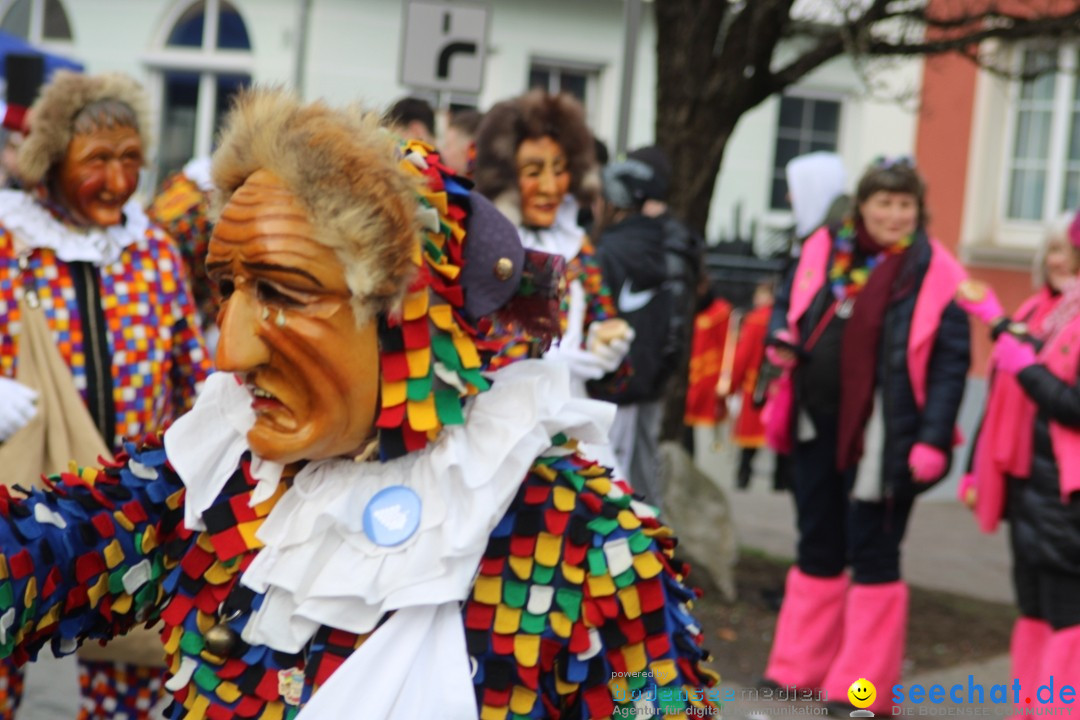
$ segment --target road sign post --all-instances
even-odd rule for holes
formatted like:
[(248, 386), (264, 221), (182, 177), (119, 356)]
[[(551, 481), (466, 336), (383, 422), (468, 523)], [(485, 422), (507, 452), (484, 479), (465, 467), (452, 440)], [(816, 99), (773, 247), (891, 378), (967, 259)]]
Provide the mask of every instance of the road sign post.
[(433, 90), (475, 94), (481, 92), (487, 45), (488, 6), (476, 3), (442, 2), (435, 0), (411, 0), (406, 4), (399, 77), (402, 85)]

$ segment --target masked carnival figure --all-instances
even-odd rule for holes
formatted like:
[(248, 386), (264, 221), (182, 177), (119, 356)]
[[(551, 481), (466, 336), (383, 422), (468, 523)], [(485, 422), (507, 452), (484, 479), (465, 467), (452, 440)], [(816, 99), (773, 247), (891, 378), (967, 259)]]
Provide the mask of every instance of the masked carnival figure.
[[(95, 464), (120, 449), (123, 439), (155, 434), (190, 407), (210, 368), (180, 258), (172, 240), (146, 216), (133, 198), (148, 141), (145, 93), (132, 79), (121, 75), (88, 76), (61, 71), (45, 86), (30, 112), (29, 134), (18, 150), (18, 172), (26, 191), (0, 190), (0, 464), (6, 484), (40, 485), (41, 474), (67, 470), (69, 460)], [(156, 637), (149, 633), (106, 648), (88, 643), (80, 669), (84, 694), (81, 717), (112, 717), (103, 705), (144, 718), (154, 698), (163, 694), (161, 657)], [(31, 584), (19, 602), (36, 609), (53, 604), (57, 610), (78, 599), (62, 596), (54, 581)], [(33, 558), (34, 570), (58, 579), (63, 573), (80, 571), (48, 553)], [(27, 659), (24, 634), (9, 623), (4, 634), (7, 649), (18, 664)], [(118, 540), (101, 556), (105, 569), (114, 568), (124, 553)], [(41, 533), (8, 525), (11, 537), (28, 541)], [(9, 698), (16, 703), (20, 680), (9, 678)], [(91, 594), (106, 593), (106, 580), (98, 588), (84, 587)]]
[(428, 145), (395, 142), (375, 115), (299, 103), (283, 92), (258, 90), (241, 94), (214, 158), (213, 179), (226, 201), (209, 245), (207, 269), (222, 298), (217, 365), (195, 407), (157, 440), (130, 445), (104, 468), (70, 471), (25, 498), (0, 494), (1, 597), (7, 598), (0, 650), (25, 659), (49, 644), (60, 653), (148, 622), (159, 626), (174, 700), (168, 718), (607, 718), (624, 710), (715, 711), (698, 628), (686, 610), (695, 595), (683, 585), (671, 533), (606, 470), (574, 450), (578, 440), (600, 442), (611, 419), (611, 406), (572, 396), (565, 366), (526, 359), (490, 372), (490, 333), (521, 325), (520, 307), (548, 309), (527, 323), (531, 338), (550, 333), (556, 325), (560, 266), (526, 254), (513, 229), (486, 201), (452, 178)]
[[(524, 247), (556, 254), (566, 259), (567, 294), (561, 311), (562, 339), (547, 355), (569, 366), (577, 390), (584, 395), (587, 382), (604, 384), (605, 389), (612, 389), (625, 382), (630, 370), (626, 358), (634, 333), (626, 322), (618, 318), (615, 304), (601, 272), (593, 244), (578, 223), (579, 201), (589, 198), (588, 179), (596, 175), (593, 137), (585, 122), (583, 109), (576, 99), (567, 94), (551, 95), (537, 89), (524, 95), (498, 103), (486, 113), (476, 135), (476, 189), (489, 198), (515, 224)], [(506, 349), (503, 354), (511, 358), (537, 353), (535, 347), (519, 343)]]

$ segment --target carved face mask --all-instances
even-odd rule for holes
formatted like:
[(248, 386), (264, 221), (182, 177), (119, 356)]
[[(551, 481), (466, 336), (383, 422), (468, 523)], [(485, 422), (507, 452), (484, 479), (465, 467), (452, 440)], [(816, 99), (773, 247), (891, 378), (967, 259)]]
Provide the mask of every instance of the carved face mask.
[(216, 356), (217, 369), (238, 374), (252, 393), (256, 421), (247, 438), (253, 451), (264, 458), (281, 463), (358, 455), (373, 438), (380, 379), (378, 332), (375, 320), (357, 325), (342, 264), (334, 250), (317, 241), (315, 231), (297, 197), (271, 172), (259, 169), (231, 197), (216, 226), (209, 247), (207, 270), (223, 296), (218, 321), (221, 333)]
[(567, 157), (561, 145), (548, 135), (542, 138), (525, 140), (519, 146), (516, 155), (521, 203), (522, 221), (526, 226), (540, 228), (550, 227), (554, 223), (558, 209), (569, 189), (571, 179)]
[(69, 143), (66, 154), (56, 169), (57, 190), (60, 197), (56, 198), (67, 210), (75, 222), (83, 226), (108, 227), (122, 222), (122, 208), (136, 189), (143, 158), (141, 139), (137, 130), (129, 127), (112, 127), (75, 135)]

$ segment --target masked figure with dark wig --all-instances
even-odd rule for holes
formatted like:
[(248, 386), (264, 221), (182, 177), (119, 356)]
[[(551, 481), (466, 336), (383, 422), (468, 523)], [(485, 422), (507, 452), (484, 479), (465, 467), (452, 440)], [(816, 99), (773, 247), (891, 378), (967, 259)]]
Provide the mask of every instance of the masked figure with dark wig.
[[(587, 199), (598, 190), (599, 179), (596, 174), (593, 137), (586, 124), (582, 107), (570, 94), (551, 95), (538, 89), (524, 95), (497, 103), (485, 115), (476, 134), (476, 190), (488, 197), (517, 227), (524, 246), (559, 255), (566, 260), (568, 292), (561, 313), (562, 337), (546, 356), (568, 366), (578, 392), (585, 394), (586, 383), (601, 383), (608, 392), (623, 384), (630, 370), (625, 360), (634, 334), (626, 322), (618, 318), (614, 300), (605, 279), (592, 242), (577, 222), (580, 201)], [(536, 348), (525, 343), (509, 346), (503, 353), (512, 359), (536, 353)]]

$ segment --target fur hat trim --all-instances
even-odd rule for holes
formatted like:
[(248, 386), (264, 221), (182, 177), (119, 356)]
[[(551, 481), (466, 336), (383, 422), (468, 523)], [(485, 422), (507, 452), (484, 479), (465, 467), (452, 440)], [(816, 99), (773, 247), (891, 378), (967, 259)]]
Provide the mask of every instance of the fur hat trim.
[(50, 169), (64, 158), (73, 135), (73, 124), (78, 113), (89, 104), (106, 99), (115, 99), (129, 106), (135, 114), (145, 158), (148, 154), (151, 142), (148, 101), (142, 86), (130, 76), (120, 73), (88, 75), (65, 70), (57, 70), (51, 81), (43, 87), (39, 96), (30, 109), (28, 117), (29, 133), (19, 149), (17, 163), (20, 178), (29, 185), (37, 185), (44, 181)]

